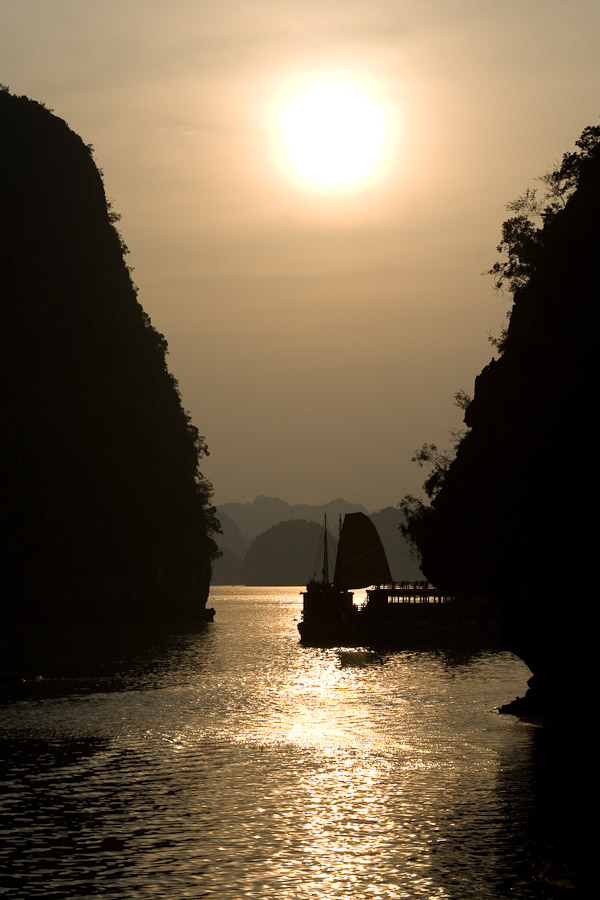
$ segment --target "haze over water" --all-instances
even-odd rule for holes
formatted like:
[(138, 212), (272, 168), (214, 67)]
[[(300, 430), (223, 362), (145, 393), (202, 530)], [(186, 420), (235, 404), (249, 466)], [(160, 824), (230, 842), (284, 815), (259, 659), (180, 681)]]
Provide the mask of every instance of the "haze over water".
[(84, 662), (45, 661), (44, 681), (19, 687), (3, 708), (4, 788), (0, 819), (2, 887), (7, 896), (141, 898), (216, 898), (220, 900), (332, 898), (447, 898), (473, 900), (534, 896), (529, 874), (535, 845), (533, 757), (535, 730), (496, 712), (496, 707), (525, 692), (529, 669), (510, 653), (374, 653), (363, 650), (319, 650), (299, 646), (296, 627), (301, 601), (296, 588), (214, 588), (211, 600), (217, 608), (216, 621), (201, 632), (156, 638), (141, 635), (134, 653), (102, 638)]

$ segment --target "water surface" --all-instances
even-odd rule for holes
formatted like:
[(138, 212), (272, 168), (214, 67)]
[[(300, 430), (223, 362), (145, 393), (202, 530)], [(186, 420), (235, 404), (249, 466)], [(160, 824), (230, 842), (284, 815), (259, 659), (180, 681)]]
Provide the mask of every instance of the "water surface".
[(534, 729), (497, 713), (497, 707), (525, 691), (529, 670), (510, 653), (371, 652), (367, 650), (302, 648), (295, 625), (301, 607), (297, 588), (215, 588), (210, 602), (217, 610), (215, 622), (195, 632), (162, 636), (138, 635), (133, 648), (115, 634), (99, 634), (78, 660), (52, 657), (51, 647), (37, 647), (37, 667), (44, 680), (21, 685), (6, 697), (2, 710), (3, 790), (0, 817), (0, 885), (10, 897), (200, 898), (289, 900), (351, 898), (488, 900), (537, 897), (529, 875), (535, 839)]

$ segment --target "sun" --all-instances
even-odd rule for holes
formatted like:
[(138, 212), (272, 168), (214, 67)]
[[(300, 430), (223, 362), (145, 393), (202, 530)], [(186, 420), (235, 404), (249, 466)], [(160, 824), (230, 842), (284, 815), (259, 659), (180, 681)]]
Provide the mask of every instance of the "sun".
[(376, 173), (381, 163), (387, 135), (386, 121), (383, 108), (357, 87), (344, 82), (325, 82), (313, 86), (288, 100), (283, 111), (282, 126), (286, 156), (294, 171), (305, 181), (317, 187), (329, 189), (340, 189), (358, 187), (368, 182)]

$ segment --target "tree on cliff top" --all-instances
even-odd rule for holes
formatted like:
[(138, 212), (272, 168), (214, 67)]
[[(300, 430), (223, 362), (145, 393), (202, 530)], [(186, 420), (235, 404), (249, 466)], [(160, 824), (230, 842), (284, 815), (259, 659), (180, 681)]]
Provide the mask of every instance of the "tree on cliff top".
[(202, 609), (207, 597), (212, 559), (217, 551), (212, 536), (218, 526), (210, 503), (211, 487), (199, 470), (199, 461), (206, 452), (206, 444), (182, 408), (177, 383), (166, 367), (167, 342), (153, 327), (139, 303), (124, 256), (126, 252), (89, 147), (58, 118), (38, 103), (0, 90), (0, 274), (4, 343), (2, 367), (4, 441), (2, 451), (5, 562), (3, 568), (5, 619), (33, 615), (86, 617), (135, 616), (153, 618)]

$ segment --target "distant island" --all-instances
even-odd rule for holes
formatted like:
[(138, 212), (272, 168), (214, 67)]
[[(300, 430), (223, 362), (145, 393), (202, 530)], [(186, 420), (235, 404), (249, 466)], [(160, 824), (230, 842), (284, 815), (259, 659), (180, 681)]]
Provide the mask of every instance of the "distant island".
[(399, 580), (411, 580), (423, 578), (413, 550), (399, 528), (404, 520), (402, 512), (396, 506), (370, 513), (362, 506), (339, 498), (322, 505), (289, 504), (281, 499), (260, 495), (251, 503), (226, 503), (216, 508), (223, 532), (216, 539), (223, 556), (214, 563), (213, 584), (282, 585), (304, 584), (314, 574), (316, 553), (323, 520), (326, 513), (333, 538), (337, 535), (339, 516), (351, 512), (363, 512), (369, 515), (379, 532), (394, 577)]

